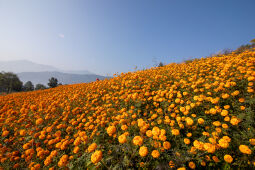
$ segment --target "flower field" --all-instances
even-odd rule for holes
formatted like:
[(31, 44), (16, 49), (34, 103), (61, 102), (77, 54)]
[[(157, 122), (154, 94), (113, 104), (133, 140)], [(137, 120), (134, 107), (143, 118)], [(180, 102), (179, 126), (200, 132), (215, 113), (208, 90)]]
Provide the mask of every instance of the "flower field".
[(216, 57), (197, 59), (193, 61), (179, 64), (175, 63), (160, 67), (117, 75), (111, 79), (81, 84), (60, 86), (55, 88), (40, 91), (15, 93), (0, 97), (0, 165), (2, 169), (22, 168), (39, 169), (143, 169), (163, 168), (167, 169), (224, 168), (255, 168), (255, 100), (254, 96), (255, 70), (255, 49), (237, 54), (233, 53)]

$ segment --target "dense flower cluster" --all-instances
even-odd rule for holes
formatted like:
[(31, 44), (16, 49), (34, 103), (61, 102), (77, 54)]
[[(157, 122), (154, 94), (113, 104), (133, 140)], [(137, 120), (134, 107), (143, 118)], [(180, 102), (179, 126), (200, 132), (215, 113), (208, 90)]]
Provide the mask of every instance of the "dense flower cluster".
[(254, 168), (255, 146), (255, 102), (254, 98), (255, 68), (255, 49), (238, 54), (234, 53), (226, 55), (196, 60), (190, 62), (177, 64), (173, 63), (166, 66), (118, 75), (111, 79), (81, 84), (60, 86), (56, 88), (32, 92), (15, 93), (0, 97), (0, 167), (5, 169), (18, 168), (42, 169), (77, 168), (83, 169), (98, 168), (118, 169), (158, 167), (166, 165), (172, 168), (183, 169), (189, 168), (193, 169), (208, 166), (218, 167), (222, 166)]

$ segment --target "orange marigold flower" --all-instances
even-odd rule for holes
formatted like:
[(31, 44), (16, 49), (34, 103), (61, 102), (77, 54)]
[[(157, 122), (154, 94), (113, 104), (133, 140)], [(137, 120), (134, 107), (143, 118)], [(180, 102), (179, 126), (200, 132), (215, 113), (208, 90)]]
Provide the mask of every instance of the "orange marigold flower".
[(96, 143), (92, 143), (88, 148), (88, 152), (92, 152), (97, 148), (97, 144)]
[(227, 154), (227, 155), (224, 156), (224, 160), (228, 163), (231, 163), (233, 160), (232, 156)]
[(164, 143), (163, 141), (163, 145), (164, 149), (168, 150), (169, 148), (170, 150), (171, 146), (170, 142), (166, 141)]
[(159, 151), (157, 150), (153, 150), (151, 154), (153, 158), (158, 158), (160, 155)]
[(146, 146), (142, 146), (141, 148), (140, 146), (139, 153), (141, 157), (145, 157), (148, 153), (148, 148)]
[(139, 136), (135, 136), (133, 139), (133, 144), (135, 145), (139, 145), (140, 147), (143, 143), (143, 138)]
[(97, 164), (100, 160), (101, 162), (102, 156), (102, 151), (100, 150), (98, 150), (94, 152), (91, 156), (91, 162), (95, 164)]
[(239, 148), (240, 151), (245, 154), (251, 154), (252, 152), (249, 148), (248, 146), (244, 145), (240, 145)]
[(127, 135), (123, 134), (119, 136), (118, 139), (119, 143), (121, 143), (122, 144), (127, 142), (126, 136)]

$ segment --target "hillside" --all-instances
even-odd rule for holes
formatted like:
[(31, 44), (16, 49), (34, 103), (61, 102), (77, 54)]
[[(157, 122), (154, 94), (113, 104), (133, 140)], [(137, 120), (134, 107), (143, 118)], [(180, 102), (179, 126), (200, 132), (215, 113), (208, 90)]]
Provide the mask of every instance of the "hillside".
[(254, 169), (255, 143), (255, 101), (254, 97), (255, 69), (255, 49), (238, 54), (232, 53), (231, 54), (197, 60), (188, 63), (170, 64), (163, 67), (153, 68), (146, 70), (122, 74), (110, 79), (81, 84), (60, 86), (56, 88), (39, 91), (16, 93), (0, 97), (0, 166), (5, 169), (11, 168), (56, 169), (67, 167), (71, 169), (136, 169), (140, 168), (149, 169), (189, 168), (220, 169), (238, 168), (245, 169)]
[(57, 71), (52, 72), (46, 71), (48, 72), (25, 72), (19, 73), (17, 74), (21, 81), (24, 82), (30, 81), (34, 84), (42, 84), (47, 85), (47, 82), (48, 84), (50, 78), (53, 77), (57, 78), (60, 83), (65, 84), (70, 84), (85, 83), (95, 81), (98, 77), (101, 81), (102, 80), (109, 77), (102, 76), (94, 74), (83, 74), (85, 75), (79, 74), (72, 74), (68, 73), (56, 72)]

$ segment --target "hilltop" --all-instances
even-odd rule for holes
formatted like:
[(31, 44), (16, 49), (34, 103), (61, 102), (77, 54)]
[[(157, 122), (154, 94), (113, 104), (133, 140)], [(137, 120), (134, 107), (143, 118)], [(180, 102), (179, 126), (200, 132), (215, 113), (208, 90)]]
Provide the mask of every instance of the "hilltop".
[(255, 144), (255, 102), (254, 98), (255, 68), (255, 48), (238, 53), (233, 52), (229, 54), (195, 60), (185, 63), (168, 65), (135, 72), (122, 73), (110, 79), (86, 83), (60, 86), (55, 88), (30, 92), (15, 93), (0, 97), (0, 155), (2, 168), (30, 168), (34, 169), (45, 168), (57, 169), (62, 168), (79, 169), (135, 169), (139, 168), (150, 169), (189, 168), (193, 169), (198, 168), (226, 169), (231, 168), (254, 168)]

